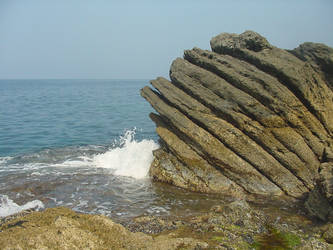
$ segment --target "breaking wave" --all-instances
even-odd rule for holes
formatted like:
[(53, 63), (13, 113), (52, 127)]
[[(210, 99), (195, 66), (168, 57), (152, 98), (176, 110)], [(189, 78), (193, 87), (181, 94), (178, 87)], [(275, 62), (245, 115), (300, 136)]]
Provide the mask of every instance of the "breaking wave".
[(13, 200), (9, 199), (7, 195), (0, 195), (0, 217), (4, 217), (18, 213), (24, 210), (31, 209), (39, 210), (44, 208), (44, 204), (39, 200), (34, 200), (27, 203), (21, 206), (15, 203)]
[(114, 174), (116, 175), (132, 177), (138, 179), (146, 177), (148, 173), (150, 165), (153, 160), (153, 150), (155, 150), (160, 146), (152, 140), (147, 140), (137, 141), (134, 139), (135, 133), (135, 129), (126, 131), (124, 135), (120, 137), (119, 143), (119, 147), (116, 147), (104, 153), (94, 156), (92, 161), (95, 167), (103, 168), (107, 168), (114, 169)]

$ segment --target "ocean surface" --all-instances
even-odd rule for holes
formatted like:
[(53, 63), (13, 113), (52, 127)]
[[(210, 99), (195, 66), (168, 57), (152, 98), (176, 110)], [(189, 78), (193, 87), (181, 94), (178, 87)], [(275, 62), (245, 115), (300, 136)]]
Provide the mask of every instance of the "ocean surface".
[(147, 174), (153, 158), (152, 151), (159, 147), (155, 126), (148, 116), (153, 111), (150, 106), (139, 94), (141, 88), (149, 84), (149, 80), (0, 80), (0, 218), (28, 208), (41, 209), (48, 207), (65, 206), (80, 212), (106, 215), (119, 220), (126, 219), (141, 215), (180, 215), (203, 210), (218, 201), (220, 197), (192, 193), (170, 186), (151, 182)]

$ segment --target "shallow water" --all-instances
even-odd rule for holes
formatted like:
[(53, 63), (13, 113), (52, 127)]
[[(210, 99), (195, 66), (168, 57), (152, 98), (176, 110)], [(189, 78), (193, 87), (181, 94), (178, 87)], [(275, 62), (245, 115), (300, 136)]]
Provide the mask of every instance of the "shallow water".
[(65, 206), (81, 212), (103, 214), (120, 220), (145, 214), (154, 215), (187, 215), (205, 210), (214, 204), (221, 202), (221, 198), (213, 195), (196, 194), (166, 185), (153, 183), (146, 176), (153, 158), (152, 151), (158, 147), (154, 125), (147, 116), (153, 109), (138, 95), (140, 90), (148, 81), (84, 80), (30, 80), (10, 81), (0, 80), (0, 217), (24, 208)]
[(135, 141), (133, 131), (120, 141), (118, 146), (111, 147), (101, 146), (92, 146), (70, 147), (42, 151), (37, 153), (14, 157), (1, 158), (0, 169), (0, 193), (8, 196), (10, 200), (22, 205), (34, 200), (42, 201), (45, 207), (66, 206), (80, 212), (102, 214), (120, 219), (129, 218), (144, 214), (155, 215), (177, 215), (200, 212), (217, 202), (221, 202), (220, 198), (212, 195), (196, 194), (162, 184), (153, 184), (147, 176), (148, 168), (152, 159), (152, 150), (159, 146), (152, 140)]

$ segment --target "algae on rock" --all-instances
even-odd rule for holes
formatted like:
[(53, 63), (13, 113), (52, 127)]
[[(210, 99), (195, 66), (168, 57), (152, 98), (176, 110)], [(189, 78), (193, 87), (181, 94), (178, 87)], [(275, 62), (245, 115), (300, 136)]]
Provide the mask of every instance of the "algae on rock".
[(10, 220), (2, 225), (0, 225), (0, 249), (134, 249), (177, 249), (181, 246), (185, 246), (189, 249), (195, 249), (195, 247), (200, 247), (204, 248), (205, 244), (198, 240), (190, 238), (173, 238), (166, 236), (153, 237), (140, 232), (136, 233), (132, 233), (119, 224), (115, 223), (110, 219), (104, 216), (83, 214), (77, 213), (67, 208), (58, 207), (60, 208), (51, 208), (41, 212), (34, 212), (27, 215)]

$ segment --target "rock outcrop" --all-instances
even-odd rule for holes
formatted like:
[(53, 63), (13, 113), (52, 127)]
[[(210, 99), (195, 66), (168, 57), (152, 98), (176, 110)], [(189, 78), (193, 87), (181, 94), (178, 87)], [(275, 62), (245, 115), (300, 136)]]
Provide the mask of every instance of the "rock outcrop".
[(316, 71), (326, 80), (330, 87), (332, 91), (333, 89), (333, 49), (323, 44), (307, 42), (302, 44), (297, 48), (290, 52), (301, 59), (301, 60), (310, 62)]
[[(160, 138), (161, 148), (154, 152), (155, 157), (150, 170), (150, 174), (154, 180), (170, 183), (180, 187), (200, 192), (221, 193), (241, 197), (254, 195), (280, 196), (285, 195), (299, 199), (304, 197), (315, 188), (317, 181), (320, 177), (319, 171), (325, 149), (332, 149), (333, 123), (332, 61), (333, 49), (321, 44), (306, 43), (291, 52), (273, 46), (263, 37), (253, 31), (247, 31), (239, 35), (223, 33), (213, 38), (210, 43), (212, 51), (196, 48), (184, 51), (184, 58), (178, 58), (172, 62), (170, 73), (170, 80), (160, 77), (150, 82), (154, 88), (144, 87), (140, 93), (158, 113), (149, 115), (157, 126), (156, 131)], [(331, 191), (331, 184), (324, 184)]]
[(285, 207), (283, 211), (272, 204), (264, 210), (255, 207), (243, 200), (236, 200), (231, 203), (227, 202), (219, 203), (201, 213), (190, 213), (186, 216), (142, 216), (126, 221), (122, 220), (122, 225), (115, 222), (106, 216), (80, 213), (63, 207), (51, 208), (38, 212), (26, 211), (0, 219), (0, 248), (5, 250), (14, 249), (99, 249), (153, 249), (165, 250), (180, 249), (271, 249), (273, 244), (276, 249), (331, 249), (333, 245), (328, 244), (333, 242), (333, 224), (322, 226), (312, 223), (309, 219), (294, 213), (292, 209)]

